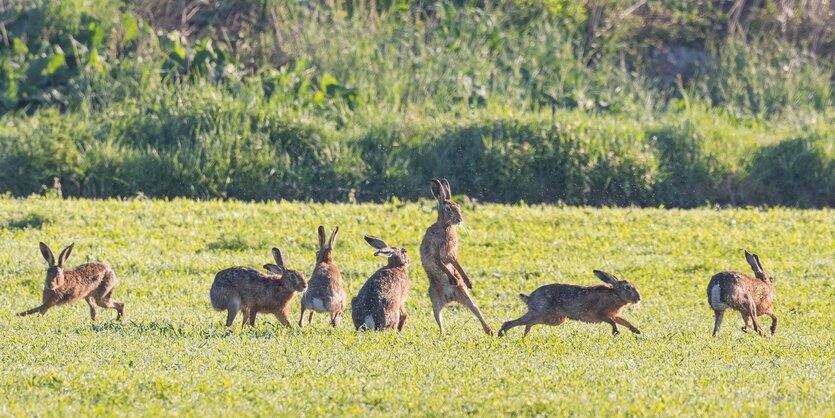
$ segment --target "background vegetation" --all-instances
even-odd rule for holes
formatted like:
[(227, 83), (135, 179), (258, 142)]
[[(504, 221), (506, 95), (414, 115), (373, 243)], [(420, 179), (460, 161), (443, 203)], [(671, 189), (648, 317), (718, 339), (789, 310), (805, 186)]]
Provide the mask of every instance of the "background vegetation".
[(24, 196), (60, 185), (62, 195), (93, 197), (135, 196), (336, 201), (377, 201), (423, 197), (428, 177), (448, 176), (458, 192), (483, 201), (691, 207), (707, 203), (784, 205), (814, 207), (835, 205), (835, 30), (835, 12), (829, 0), (799, 2), (727, 0), (486, 1), (262, 0), (195, 2), (183, 0), (19, 0), (0, 4), (0, 191)]
[[(485, 336), (473, 314), (453, 305), (446, 313), (447, 335), (438, 336), (417, 251), (423, 230), (436, 218), (432, 202), (348, 205), (342, 204), (263, 203), (129, 200), (36, 199), (0, 199), (0, 317), (0, 414), (16, 416), (61, 415), (358, 415), (729, 416), (828, 416), (834, 414), (835, 336), (831, 329), (835, 282), (835, 214), (833, 210), (755, 209), (692, 210), (561, 208), (554, 205), (532, 206), (465, 204), (466, 228), (461, 229), (461, 262), (475, 282), (474, 296), (492, 327), (525, 313), (517, 294), (551, 282), (599, 285), (591, 269), (604, 269), (633, 282), (642, 294), (642, 304), (628, 307), (623, 315), (641, 329), (639, 337), (626, 332), (614, 338), (608, 325), (569, 322), (559, 327), (535, 327), (524, 341), (518, 328), (503, 338)], [(259, 315), (255, 329), (240, 331), (240, 317), (231, 331), (222, 326), (225, 314), (212, 311), (207, 294), (215, 272), (233, 265), (259, 266), (270, 260), (269, 247), (280, 246), (289, 265), (310, 274), (315, 258), (316, 225), (341, 226), (335, 254), (350, 295), (355, 295), (366, 278), (384, 262), (360, 237), (373, 232), (413, 254), (408, 321), (402, 333), (357, 333), (346, 323), (332, 330), (320, 314), (309, 328), (283, 329), (273, 316)], [(53, 309), (44, 316), (17, 318), (13, 314), (38, 305), (46, 267), (36, 244), (43, 239), (55, 249), (76, 242), (69, 266), (99, 259), (112, 264), (120, 280), (115, 296), (127, 304), (128, 321), (116, 323), (114, 311), (100, 312), (99, 321), (91, 324), (85, 302)], [(728, 313), (719, 337), (711, 339), (712, 315), (705, 298), (709, 276), (725, 269), (747, 271), (742, 248), (757, 252), (778, 282), (775, 310), (781, 322), (777, 335), (771, 339), (743, 333), (739, 315)], [(290, 314), (296, 319), (300, 309), (295, 301)]]

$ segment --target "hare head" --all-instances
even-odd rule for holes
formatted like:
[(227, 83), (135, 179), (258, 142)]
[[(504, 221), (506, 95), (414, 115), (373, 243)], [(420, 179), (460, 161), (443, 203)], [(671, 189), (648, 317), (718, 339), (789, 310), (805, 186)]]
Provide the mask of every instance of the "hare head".
[(755, 275), (756, 278), (764, 281), (773, 283), (775, 278), (765, 271), (760, 261), (758, 256), (756, 254), (752, 254), (745, 250), (744, 253), (746, 259)]
[(275, 260), (276, 264), (265, 264), (263, 267), (267, 270), (281, 277), (283, 284), (288, 290), (298, 292), (305, 292), (307, 285), (303, 274), (297, 270), (287, 269), (285, 266), (280, 250), (276, 248), (272, 248), (272, 253)]
[(640, 302), (641, 298), (636, 288), (630, 283), (624, 280), (620, 280), (612, 274), (598, 270), (594, 270), (594, 274), (603, 282), (612, 286), (616, 295), (624, 301), (633, 304)]
[(325, 238), (325, 230), (323, 226), (319, 226), (318, 230), (319, 242), (319, 249), (316, 254), (316, 259), (317, 263), (332, 263), (334, 259), (333, 255), (334, 251), (335, 238), (340, 227), (335, 228), (330, 236), (330, 238), (326, 243)]
[(410, 264), (410, 260), (405, 249), (397, 247), (391, 247), (382, 240), (378, 238), (369, 235), (365, 235), (364, 238), (371, 246), (378, 250), (373, 254), (376, 256), (381, 256), (386, 257), (389, 259), (387, 267), (408, 267)]
[(62, 250), (58, 258), (56, 259), (51, 249), (44, 243), (40, 242), (39, 244), (40, 250), (44, 258), (48, 262), (48, 266), (46, 278), (46, 282), (51, 284), (53, 288), (57, 286), (62, 282), (64, 269), (64, 265), (74, 246), (74, 242)]
[(431, 185), (431, 192), (438, 202), (438, 221), (446, 225), (457, 225), (463, 222), (462, 212), (460, 206), (451, 200), (451, 191), (449, 183), (446, 179), (433, 179)]

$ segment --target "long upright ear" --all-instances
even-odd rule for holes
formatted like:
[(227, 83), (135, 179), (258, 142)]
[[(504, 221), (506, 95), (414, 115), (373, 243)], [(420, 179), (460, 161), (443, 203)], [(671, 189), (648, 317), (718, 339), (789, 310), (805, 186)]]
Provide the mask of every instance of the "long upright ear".
[(599, 270), (595, 270), (593, 271), (595, 275), (595, 276), (605, 283), (615, 286), (618, 282), (618, 280), (614, 275)]
[(320, 225), (318, 228), (318, 232), (319, 244), (320, 249), (325, 249), (325, 231), (324, 227)]
[(364, 238), (372, 247), (379, 250), (384, 249), (389, 247), (384, 241), (378, 238), (369, 235), (365, 235)]
[(52, 251), (45, 243), (41, 242), (40, 241), (39, 246), (40, 250), (44, 258), (48, 263), (50, 267), (55, 266), (55, 259), (54, 255)]
[(332, 250), (333, 250), (335, 243), (335, 239), (339, 229), (338, 225), (333, 231), (330, 237), (328, 247)]
[(272, 253), (277, 265), (282, 271), (285, 270), (285, 266), (280, 250), (277, 248), (272, 248)]
[(749, 253), (746, 249), (744, 252), (745, 254), (746, 260), (752, 269), (752, 270), (758, 277), (764, 274), (764, 270), (761, 264), (757, 255)]
[(281, 268), (274, 264), (266, 264), (262, 267), (266, 270), (280, 276), (283, 276), (284, 272)]
[(437, 179), (432, 179), (431, 184), (431, 191), (434, 197), (439, 201), (443, 200), (445, 195), (443, 186), (441, 182)]
[(62, 250), (62, 251), (59, 256), (58, 261), (58, 265), (59, 267), (63, 267), (72, 250), (74, 246), (74, 243), (71, 243), (69, 246)]
[(444, 191), (444, 196), (446, 200), (451, 200), (451, 196), (452, 196), (451, 190), (449, 182), (446, 178), (444, 178), (440, 180), (442, 187)]

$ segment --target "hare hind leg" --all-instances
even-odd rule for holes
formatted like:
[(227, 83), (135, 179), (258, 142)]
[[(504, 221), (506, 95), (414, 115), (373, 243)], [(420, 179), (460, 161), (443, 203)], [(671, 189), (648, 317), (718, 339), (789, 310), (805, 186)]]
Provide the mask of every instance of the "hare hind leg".
[(458, 287), (456, 294), (456, 300), (471, 310), (476, 316), (481, 323), (483, 330), (487, 335), (492, 336), (493, 332), (492, 328), (487, 324), (479, 308), (465, 289)]
[(714, 315), (715, 319), (714, 328), (712, 336), (714, 337), (718, 334), (724, 315), (724, 310), (714, 310)]
[(526, 327), (523, 337), (526, 336), (532, 326), (536, 323), (537, 315), (533, 314), (529, 311), (521, 317), (514, 320), (508, 321), (503, 323), (498, 333), (498, 336), (501, 337), (505, 335), (507, 331), (515, 327), (524, 325)]
[(124, 320), (124, 303), (117, 301), (113, 299), (113, 293), (114, 289), (110, 288), (104, 295), (97, 295), (95, 298), (97, 303), (100, 307), (114, 309), (117, 311), (117, 320)]

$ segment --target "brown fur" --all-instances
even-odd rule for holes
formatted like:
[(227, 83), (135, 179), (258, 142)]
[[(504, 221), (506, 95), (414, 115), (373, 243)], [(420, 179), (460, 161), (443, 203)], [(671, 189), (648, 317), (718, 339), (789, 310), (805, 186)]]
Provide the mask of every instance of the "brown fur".
[(318, 230), (319, 240), (319, 249), (316, 255), (316, 265), (308, 283), (308, 287), (301, 299), (301, 312), (298, 326), (302, 328), (305, 309), (310, 310), (308, 318), (308, 325), (312, 320), (314, 312), (324, 313), (329, 311), (331, 318), (331, 326), (336, 327), (344, 315), (344, 311), (347, 303), (347, 295), (343, 286), (343, 279), (340, 271), (334, 261), (334, 247), (336, 235), (339, 229), (335, 228), (331, 235), (330, 239), (326, 244), (325, 237), (325, 231), (323, 226), (319, 226)]
[(480, 310), (466, 289), (473, 287), (472, 282), (458, 262), (458, 239), (456, 225), (460, 224), (463, 220), (460, 206), (451, 201), (451, 190), (447, 179), (433, 179), (431, 190), (438, 202), (438, 219), (426, 232), (420, 245), (421, 262), (429, 281), (428, 294), (432, 302), (434, 316), (442, 334), (444, 332), (442, 312), (446, 305), (452, 302), (457, 302), (467, 307), (474, 313), (481, 323), (485, 333), (492, 335), (493, 331), (486, 322)]
[[(708, 303), (714, 311), (714, 324), (713, 337), (718, 334), (724, 314), (725, 309), (729, 308), (739, 311), (744, 321), (743, 331), (748, 333), (751, 329), (749, 321), (753, 322), (754, 328), (760, 335), (765, 335), (757, 316), (766, 315), (773, 319), (770, 330), (772, 335), (776, 333), (778, 320), (772, 309), (773, 302), (776, 297), (776, 291), (773, 277), (764, 270), (758, 256), (745, 251), (746, 259), (755, 274), (755, 279), (739, 272), (727, 271), (716, 274), (711, 279), (707, 288)], [(714, 286), (718, 288), (718, 293), (714, 290)]]
[(524, 337), (526, 336), (533, 325), (540, 324), (557, 326), (569, 319), (592, 323), (604, 322), (610, 324), (614, 335), (619, 334), (617, 323), (625, 326), (634, 333), (640, 334), (640, 331), (620, 315), (623, 309), (629, 304), (640, 302), (640, 296), (636, 288), (629, 282), (619, 280), (611, 274), (595, 270), (595, 275), (609, 285), (589, 286), (582, 286), (563, 284), (552, 284), (543, 286), (537, 289), (529, 296), (520, 293), (520, 297), (527, 305), (529, 310), (523, 317), (503, 323), (498, 336), (503, 336), (510, 328), (525, 325)]
[(117, 279), (111, 267), (104, 263), (89, 263), (81, 265), (71, 270), (64, 270), (64, 265), (73, 248), (74, 243), (64, 249), (56, 260), (53, 253), (45, 243), (39, 243), (41, 252), (48, 263), (47, 273), (42, 295), (42, 305), (18, 314), (21, 317), (36, 313), (44, 314), (50, 307), (74, 302), (84, 297), (89, 306), (91, 319), (95, 320), (97, 316), (96, 305), (105, 308), (115, 309), (119, 320), (124, 319), (124, 303), (116, 301), (112, 298)]
[(289, 320), (289, 310), (296, 293), (304, 291), (307, 286), (303, 274), (296, 270), (287, 269), (284, 265), (280, 252), (276, 247), (272, 249), (276, 264), (268, 264), (263, 267), (273, 274), (266, 273), (247, 267), (234, 267), (220, 271), (216, 275), (210, 291), (210, 298), (213, 308), (218, 311), (227, 310), (227, 316), (226, 327), (231, 326), (239, 310), (243, 312), (243, 326), (254, 326), (256, 314), (262, 312), (274, 314), (283, 325), (291, 327)]
[(356, 297), (351, 300), (353, 324), (357, 330), (364, 329), (382, 330), (390, 328), (401, 331), (406, 322), (407, 314), (405, 307), (410, 284), (408, 272), (410, 260), (405, 249), (396, 247), (390, 247), (384, 241), (366, 234), (365, 238), (368, 243), (378, 250), (375, 255), (388, 257), (388, 262), (386, 266), (379, 269), (366, 281)]

